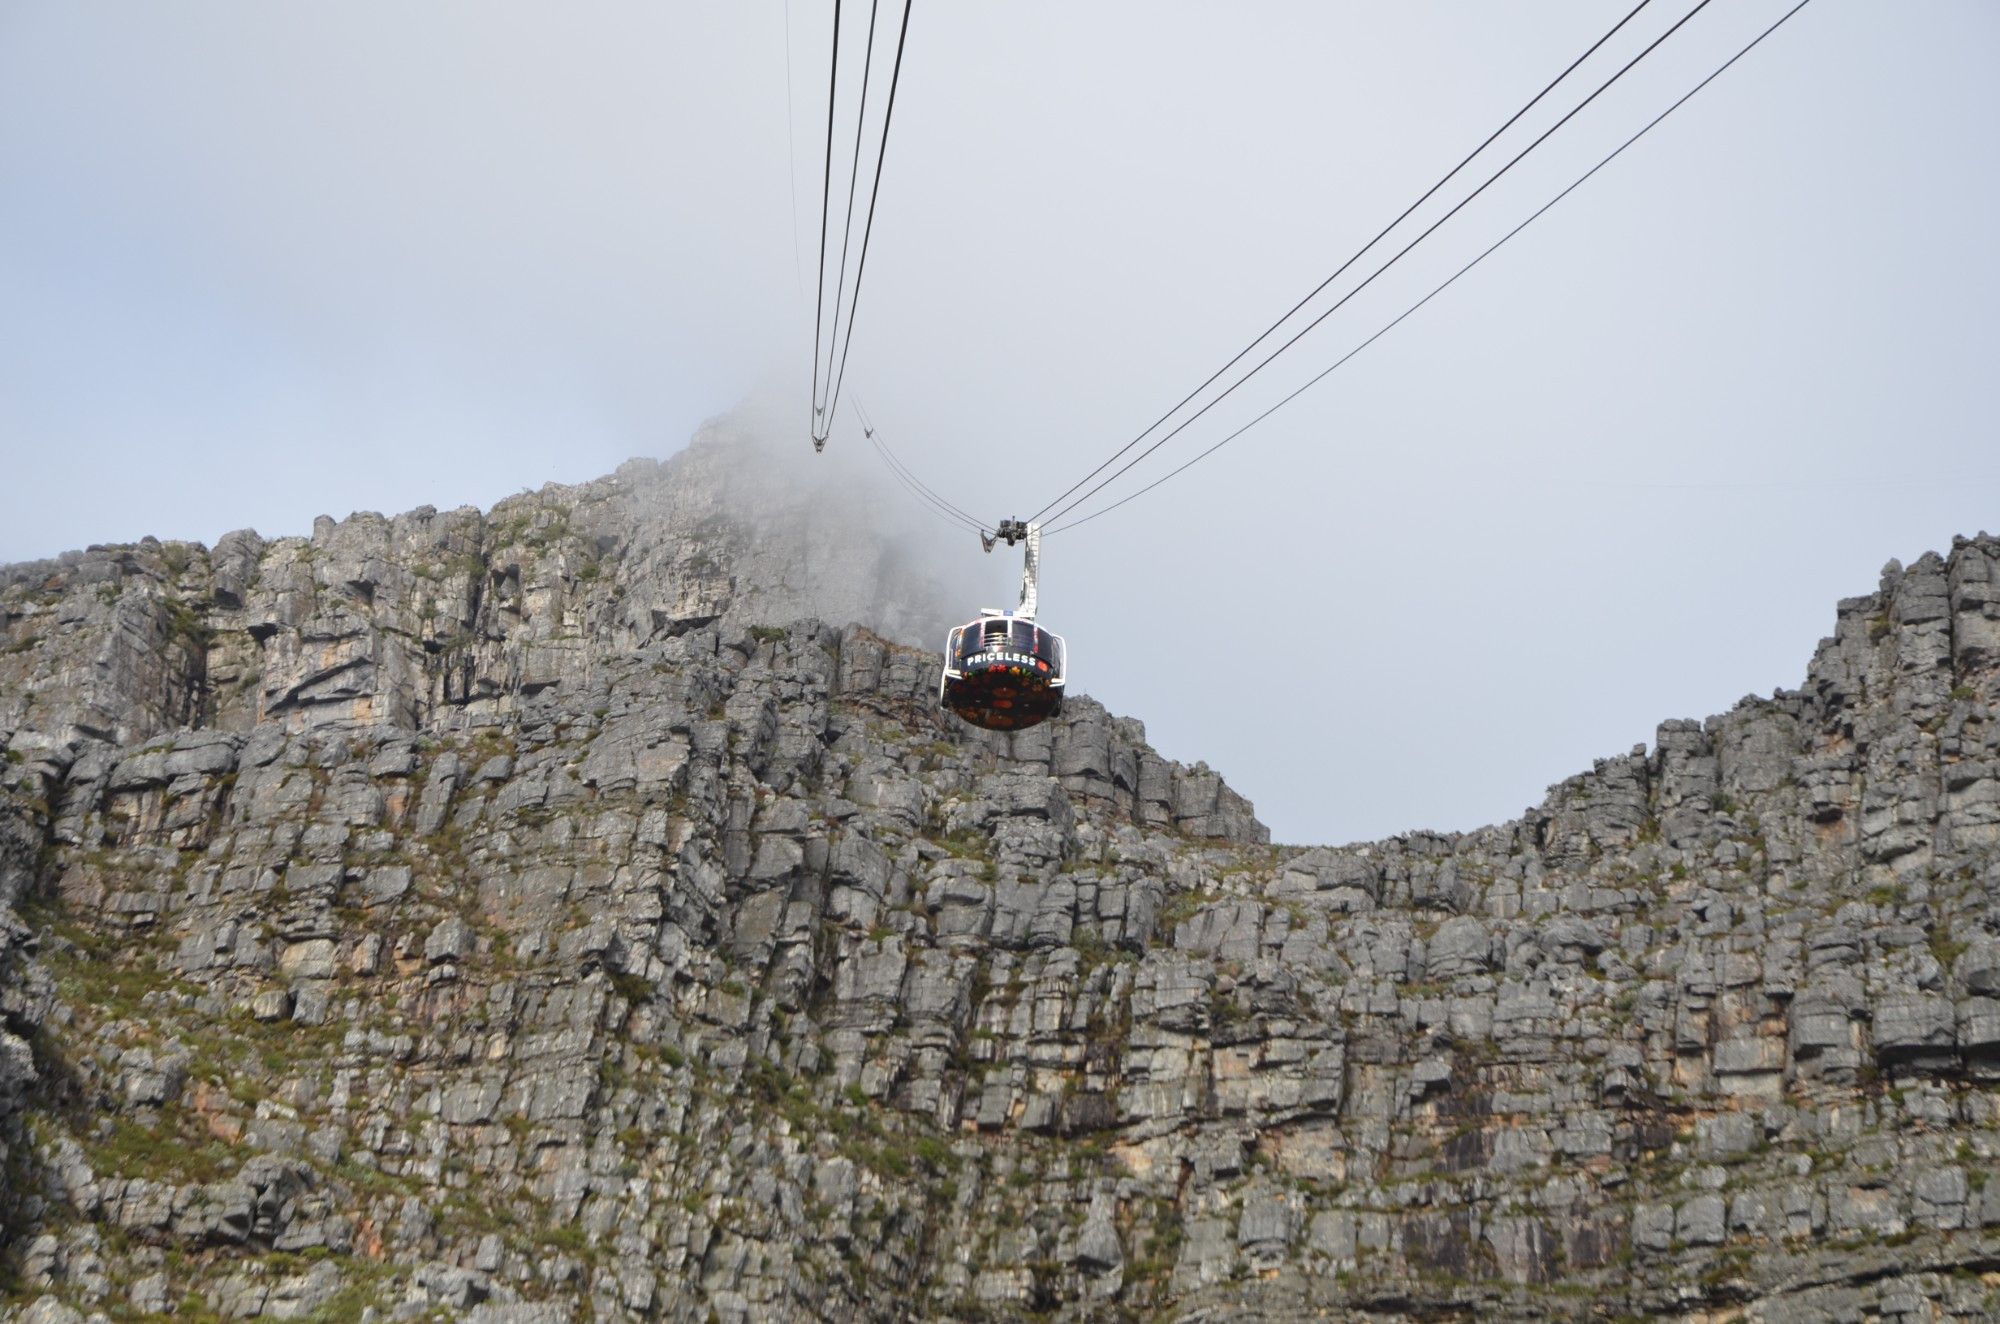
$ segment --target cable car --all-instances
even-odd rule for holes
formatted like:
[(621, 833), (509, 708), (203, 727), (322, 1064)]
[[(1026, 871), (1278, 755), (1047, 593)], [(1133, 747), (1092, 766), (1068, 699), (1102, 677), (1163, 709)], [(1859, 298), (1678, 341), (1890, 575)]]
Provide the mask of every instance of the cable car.
[(982, 538), (989, 552), (994, 542), (1027, 540), (1021, 604), (1014, 612), (986, 608), (980, 618), (951, 630), (945, 646), (938, 702), (969, 723), (992, 731), (1024, 730), (1061, 713), (1067, 677), (1066, 641), (1035, 622), (1040, 526), (1005, 519), (992, 539)]
[(1061, 713), (1065, 682), (1065, 645), (1062, 638), (1013, 612), (990, 612), (949, 632), (940, 687), (940, 703), (969, 723), (989, 730), (1010, 731), (1028, 728)]

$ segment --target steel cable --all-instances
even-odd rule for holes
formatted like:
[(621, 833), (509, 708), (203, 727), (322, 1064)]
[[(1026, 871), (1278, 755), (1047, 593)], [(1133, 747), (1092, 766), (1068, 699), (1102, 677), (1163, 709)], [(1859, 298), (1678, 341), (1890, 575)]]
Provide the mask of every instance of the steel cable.
[(825, 155), (822, 196), (822, 221), (816, 294), (815, 319), (815, 336), (810, 427), (811, 434), (816, 440), (820, 433), (819, 385), (818, 378), (827, 230), (830, 198), (830, 173), (835, 122), (835, 97), (837, 86), (841, 0), (834, 0), (834, 13)]
[(1319, 284), (1205, 380), (1101, 464), (1041, 509), (1036, 518), (1047, 512), (1145, 438), (1241, 360), (1332, 283), (1471, 162), (1649, 4), (1650, 0), (1641, 1), (1473, 150)]
[(945, 501), (926, 485), (870, 430), (865, 435), (890, 473), (931, 513), (958, 527), (980, 534), (982, 538), (991, 531), (968, 514)]
[[(851, 162), (849, 187), (845, 209), (840, 261), (836, 281), (836, 298), (827, 355), (828, 382), (830, 395), (836, 344), (840, 334), (841, 314), (846, 285), (845, 279), (852, 228), (852, 217), (857, 189), (859, 161), (862, 154), (863, 133), (872, 65), (872, 55), (879, 0), (870, 0), (870, 16), (864, 48), (863, 77), (857, 104), (857, 125)], [(830, 434), (834, 410), (830, 404), (820, 416), (822, 425), (819, 440)], [(815, 410), (819, 413), (820, 399), (814, 399)]]
[(847, 326), (842, 345), (838, 370), (834, 373), (827, 410), (829, 421), (837, 408), (847, 363), (869, 247), (890, 130), (892, 123), (911, 10), (915, 0), (906, 0), (904, 13), (899, 30), (896, 54), (885, 110), (885, 115), (857, 270), (853, 296), (848, 308)]
[(867, 437), (877, 448), (891, 467), (907, 476), (911, 483), (941, 509), (949, 512), (971, 527), (983, 533), (991, 531), (991, 526), (945, 499), (917, 477), (913, 470), (894, 453), (879, 437), (879, 430), (856, 395), (851, 402), (851, 406)]
[(958, 528), (969, 530), (984, 536), (988, 531), (981, 526), (953, 515), (926, 494), (928, 490), (901, 469), (899, 463), (878, 439), (870, 437), (870, 441), (890, 472), (923, 506), (926, 512)]
[(1582, 101), (1474, 190), (1353, 288), (1235, 382), (1107, 478), (1048, 517), (1057, 520), (1117, 480), (1220, 403), (1362, 291), (1526, 157), (1713, 1), (1702, 0), (1690, 11), (1635, 56)]
[(1329, 366), (1245, 424), (1163, 476), (1115, 502), (1096, 511), (1048, 530), (1050, 535), (1072, 529), (1108, 513), (1161, 485), (1238, 437), (1332, 373), (1437, 296), (1574, 191), (1727, 70), (1806, 6), (1811, 0), (1800, 0), (1713, 72), (1545, 204), (1409, 308)]

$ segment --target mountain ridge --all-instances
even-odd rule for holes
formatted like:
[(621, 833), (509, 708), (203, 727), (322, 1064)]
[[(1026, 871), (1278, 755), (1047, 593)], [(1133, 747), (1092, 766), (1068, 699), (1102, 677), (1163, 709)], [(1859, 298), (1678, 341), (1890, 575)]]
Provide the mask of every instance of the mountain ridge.
[(1597, 761), (1510, 823), (1337, 847), (1280, 847), (1217, 773), (1161, 759), (1139, 725), (1079, 696), (1059, 722), (1009, 737), (969, 729), (935, 710), (935, 657), (885, 638), (930, 639), (952, 603), (889, 539), (861, 536), (722, 425), (676, 459), (472, 509), (321, 521), (310, 538), (100, 548), (1, 570), (0, 1131), (6, 1146), (7, 1318), (182, 1317), (770, 1320), (800, 1318), (1470, 1318), (1989, 1316), (2000, 1295), (2000, 812), (2000, 539), (1962, 538), (1843, 603), (1800, 688), (1660, 729), (1652, 748)]

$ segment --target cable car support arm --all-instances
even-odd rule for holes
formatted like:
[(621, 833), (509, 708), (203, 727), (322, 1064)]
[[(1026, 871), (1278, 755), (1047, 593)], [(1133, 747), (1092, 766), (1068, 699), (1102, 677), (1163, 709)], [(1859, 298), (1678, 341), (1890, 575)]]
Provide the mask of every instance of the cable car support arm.
[(1030, 620), (1035, 618), (1038, 605), (1038, 581), (1041, 526), (1039, 522), (1025, 522), (1013, 519), (1002, 519), (995, 533), (988, 535), (982, 530), (979, 535), (984, 550), (989, 553), (998, 542), (1004, 541), (1011, 547), (1020, 541), (1026, 544), (1020, 604), (1013, 614)]

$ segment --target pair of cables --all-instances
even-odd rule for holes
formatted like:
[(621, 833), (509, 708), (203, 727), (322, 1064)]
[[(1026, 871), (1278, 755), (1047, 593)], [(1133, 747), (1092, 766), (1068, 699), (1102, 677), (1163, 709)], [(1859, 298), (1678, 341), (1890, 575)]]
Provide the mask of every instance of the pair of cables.
[[(823, 206), (819, 276), (819, 302), (815, 312), (815, 344), (812, 423), (812, 438), (818, 451), (829, 437), (845, 374), (845, 346), (852, 333), (853, 303), (858, 301), (860, 275), (865, 269), (868, 244), (906, 38), (912, 0), (906, 0), (876, 163), (853, 300), (848, 302), (848, 332), (841, 338), (842, 352), (837, 368), (829, 361), (829, 390), (823, 406), (819, 387), (825, 283), (826, 247), (838, 74), (840, 0), (835, 0), (833, 48), (831, 55), (826, 163), (823, 169)], [(877, 455), (891, 474), (923, 507), (948, 523), (988, 537), (991, 528), (947, 500), (916, 476), (880, 435), (857, 392), (849, 396), (850, 409)], [(852, 207), (865, 117), (868, 76), (871, 68), (877, 10), (872, 0), (861, 96), (857, 112), (855, 156), (851, 169), (841, 265), (836, 291), (835, 325), (838, 329), (845, 267), (847, 237), (851, 236)], [(792, 86), (790, 3), (786, 0), (785, 29), (788, 163), (791, 167)], [(796, 261), (796, 196), (793, 200), (794, 244)], [(796, 168), (787, 169), (789, 177), (796, 179)]]
[(1450, 209), (1289, 338), (1127, 462), (1093, 485), (1092, 481), (1161, 428), (1274, 335), (1547, 96), (1647, 6), (1651, 0), (1642, 1), (1436, 183), (1314, 289), (1158, 419), (1036, 513), (1034, 520), (1052, 524), (1051, 534), (1073, 528), (1136, 499), (1206, 458), (1319, 382), (1437, 296), (1588, 180), (1766, 39), (1810, 1), (1800, 0), (1696, 85), (1555, 196), (1401, 314), (1275, 404), (1162, 477), (1104, 507), (1066, 522), (1060, 521), (1137, 466), (1253, 378), (1465, 208), (1713, 2), (1702, 0)]
[[(1744, 56), (1811, 1), (1798, 0), (1783, 15), (1701, 81), (1543, 205), (1385, 325), (1344, 354), (1326, 368), (1233, 431), (1172, 470), (1135, 491), (1091, 513), (1058, 525), (1048, 532), (1061, 532), (1104, 515), (1156, 488), (1217, 451), (1324, 379), (1431, 301), (1568, 196)], [(1064, 509), (1071, 509), (1084, 498), (1080, 498)]]
[(857, 103), (853, 146), (830, 319), (826, 318), (828, 257), (841, 38), (841, 0), (835, 0), (828, 89), (828, 109), (822, 191), (822, 216), (814, 326), (811, 437), (816, 451), (824, 448), (840, 398), (866, 264), (912, 7), (914, 0), (904, 2), (879, 139), (875, 150), (867, 209), (851, 289), (847, 278), (859, 174), (866, 135), (868, 103), (880, 0), (871, 0)]
[(993, 528), (944, 498), (923, 482), (889, 447), (868, 415), (857, 393), (850, 395), (851, 409), (879, 458), (901, 485), (933, 514), (947, 522), (980, 535), (983, 541), (989, 541), (994, 532)]

